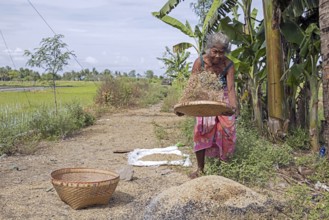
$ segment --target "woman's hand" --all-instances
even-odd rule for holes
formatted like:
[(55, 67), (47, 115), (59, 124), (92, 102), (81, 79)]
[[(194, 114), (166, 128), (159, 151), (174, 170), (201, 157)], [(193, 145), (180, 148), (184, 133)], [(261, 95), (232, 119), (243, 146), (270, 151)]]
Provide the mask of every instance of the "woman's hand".
[(175, 112), (176, 115), (179, 116), (179, 117), (184, 115), (184, 114), (179, 112)]
[(233, 111), (225, 111), (227, 112), (223, 112), (222, 115), (225, 116), (231, 116), (235, 114), (235, 112)]
[(237, 113), (237, 108), (235, 107), (227, 106), (231, 109), (227, 111), (222, 113), (222, 115), (227, 116), (231, 116)]

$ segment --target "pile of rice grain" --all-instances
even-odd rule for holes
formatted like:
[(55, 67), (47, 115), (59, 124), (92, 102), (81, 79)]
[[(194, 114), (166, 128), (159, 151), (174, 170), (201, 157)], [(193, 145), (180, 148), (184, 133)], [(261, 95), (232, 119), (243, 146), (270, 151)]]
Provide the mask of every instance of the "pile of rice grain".
[(182, 96), (180, 100), (180, 103), (202, 100), (211, 101), (217, 101), (222, 102), (224, 101), (223, 86), (219, 79), (217, 75), (209, 71), (203, 71), (197, 74), (191, 74), (191, 75)]

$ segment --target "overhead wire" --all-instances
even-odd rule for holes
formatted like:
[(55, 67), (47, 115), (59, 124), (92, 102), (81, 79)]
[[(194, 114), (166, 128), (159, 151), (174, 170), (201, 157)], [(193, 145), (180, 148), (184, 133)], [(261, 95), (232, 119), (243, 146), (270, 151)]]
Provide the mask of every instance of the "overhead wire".
[(16, 66), (13, 59), (7, 44), (3, 34), (1, 30), (0, 31), (1, 35), (4, 42), (6, 48), (9, 56), (14, 67), (16, 70)]
[[(37, 9), (32, 3), (30, 0), (27, 0), (30, 5), (37, 13), (49, 28), (53, 33), (55, 36), (56, 34), (56, 33), (46, 20)], [(81, 68), (83, 71), (84, 67), (81, 64), (74, 55), (73, 57), (74, 59)], [(69, 51), (68, 48), (67, 49), (66, 47), (67, 51)]]
[[(16, 66), (14, 61), (10, 52), (10, 50), (7, 44), (4, 36), (1, 30), (0, 31), (1, 35), (4, 42), (6, 48), (11, 60), (15, 70), (16, 70)], [(28, 102), (29, 106), (31, 106), (31, 104), (26, 92), (25, 89), (23, 91), (25, 95)]]
[[(40, 17), (45, 23), (47, 25), (54, 35), (56, 35), (56, 32), (54, 30), (46, 20), (37, 9), (30, 0), (27, 0), (30, 5), (37, 13)], [(81, 64), (77, 59), (76, 56), (73, 56), (73, 58), (80, 67), (82, 71), (83, 70), (84, 72), (84, 68)], [(98, 86), (94, 80), (93, 81), (96, 86)], [(68, 48), (66, 48), (68, 52), (69, 52)]]

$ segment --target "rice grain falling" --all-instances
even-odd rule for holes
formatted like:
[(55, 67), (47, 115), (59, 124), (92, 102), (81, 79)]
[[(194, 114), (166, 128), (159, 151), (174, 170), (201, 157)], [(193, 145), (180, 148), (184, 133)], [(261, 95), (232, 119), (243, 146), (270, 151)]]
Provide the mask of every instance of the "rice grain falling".
[(179, 103), (184, 103), (186, 102), (202, 100), (224, 102), (223, 85), (222, 83), (219, 79), (217, 75), (209, 71), (203, 71), (198, 74), (192, 74), (190, 77)]

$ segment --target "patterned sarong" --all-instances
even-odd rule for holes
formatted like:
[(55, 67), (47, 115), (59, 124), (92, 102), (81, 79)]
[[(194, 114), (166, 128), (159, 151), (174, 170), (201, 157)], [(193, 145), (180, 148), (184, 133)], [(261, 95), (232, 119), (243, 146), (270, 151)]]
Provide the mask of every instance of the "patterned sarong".
[[(194, 130), (194, 151), (205, 150), (205, 155), (209, 157), (216, 157), (224, 161), (228, 159), (233, 155), (235, 148), (236, 137), (235, 120), (235, 115), (230, 116), (225, 116), (203, 117), (196, 117), (196, 124)], [(224, 94), (225, 100), (228, 104), (228, 97), (227, 90), (224, 90)]]

